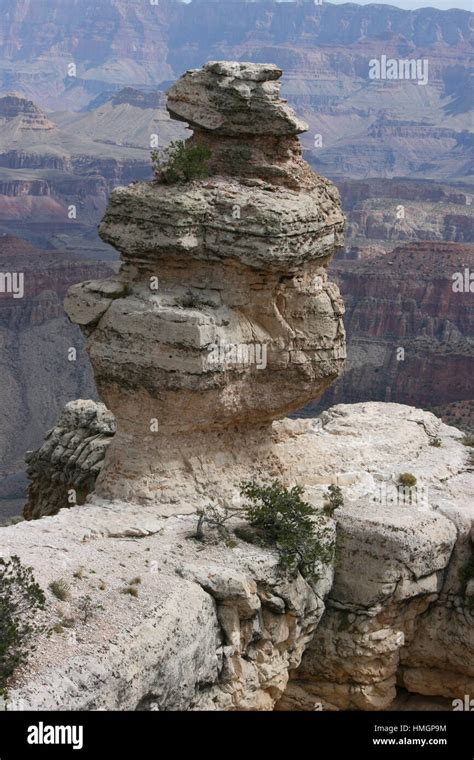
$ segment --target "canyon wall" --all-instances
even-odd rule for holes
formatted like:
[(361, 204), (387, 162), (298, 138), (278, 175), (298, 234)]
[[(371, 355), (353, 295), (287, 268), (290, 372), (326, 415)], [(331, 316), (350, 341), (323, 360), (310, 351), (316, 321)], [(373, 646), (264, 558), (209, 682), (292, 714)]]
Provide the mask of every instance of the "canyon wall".
[(95, 388), (79, 330), (66, 319), (62, 303), (65, 294), (70, 285), (86, 277), (104, 276), (113, 271), (105, 264), (75, 260), (57, 251), (41, 250), (13, 236), (2, 236), (0, 240), (2, 259), (2, 272), (23, 277), (23, 297), (15, 298), (13, 292), (1, 292), (0, 297), (0, 314), (2, 401), (5, 410), (0, 423), (0, 474), (12, 478), (11, 485), (3, 484), (1, 515), (17, 514), (20, 510), (17, 500), (21, 500), (24, 485), (17, 474), (24, 471), (24, 452), (41, 444), (45, 431), (56, 419), (59, 411), (72, 394), (82, 396), (95, 396)]
[[(472, 400), (474, 363), (473, 336), (474, 329), (472, 295), (469, 282), (464, 280), (474, 268), (474, 245), (432, 242), (405, 243), (373, 259), (356, 261), (342, 260), (334, 262), (332, 272), (341, 289), (346, 305), (345, 325), (350, 336), (347, 365), (343, 376), (328, 392), (321, 403), (327, 407), (341, 400), (352, 402), (373, 399), (433, 407)], [(463, 419), (464, 426), (472, 427), (472, 412)], [(320, 409), (321, 405), (314, 405), (310, 409)]]

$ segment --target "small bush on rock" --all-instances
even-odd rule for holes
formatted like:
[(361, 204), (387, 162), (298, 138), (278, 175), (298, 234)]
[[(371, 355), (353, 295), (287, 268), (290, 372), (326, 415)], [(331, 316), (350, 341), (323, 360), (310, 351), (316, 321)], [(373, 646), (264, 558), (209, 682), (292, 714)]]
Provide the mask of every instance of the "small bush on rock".
[(160, 180), (168, 184), (174, 184), (180, 182), (188, 182), (193, 180), (202, 179), (208, 176), (208, 170), (207, 163), (212, 155), (210, 149), (205, 146), (198, 145), (194, 146), (189, 146), (179, 139), (178, 141), (172, 141), (166, 149), (162, 150), (153, 150), (151, 153), (152, 164), (156, 175)]
[(179, 297), (175, 299), (175, 304), (181, 308), (199, 308), (203, 306), (207, 306), (215, 308), (216, 304), (214, 302), (204, 299), (188, 290), (185, 296)]
[(198, 515), (198, 522), (196, 528), (196, 532), (193, 537), (199, 540), (204, 540), (204, 525), (217, 533), (218, 538), (228, 545), (230, 545), (231, 541), (230, 533), (225, 523), (231, 518), (241, 511), (239, 509), (210, 505), (205, 509), (199, 509), (197, 513)]
[(50, 590), (57, 599), (64, 601), (68, 599), (70, 595), (70, 591), (69, 586), (63, 579), (59, 579), (51, 582), (49, 585)]
[(138, 589), (134, 586), (129, 586), (122, 589), (122, 594), (127, 594), (133, 597), (138, 597)]
[(331, 484), (328, 488), (327, 492), (325, 493), (324, 512), (329, 515), (332, 515), (335, 509), (344, 505), (344, 501), (342, 491), (340, 487), (333, 484)]
[(409, 473), (402, 473), (398, 475), (397, 484), (403, 487), (411, 488), (415, 486), (417, 482), (417, 478), (413, 474)]
[(44, 593), (34, 579), (31, 569), (23, 566), (18, 556), (12, 556), (9, 560), (0, 559), (0, 693), (6, 689), (8, 679), (12, 676), (17, 667), (25, 663), (34, 645), (33, 639), (35, 634), (40, 632), (41, 628), (37, 621), (36, 616), (37, 611), (43, 608), (45, 603)]
[(103, 606), (94, 602), (90, 595), (85, 595), (79, 599), (77, 603), (77, 607), (80, 613), (82, 623), (85, 624), (89, 621), (89, 619), (95, 615), (98, 611), (103, 609)]
[(274, 545), (278, 549), (282, 569), (293, 572), (299, 570), (303, 576), (312, 577), (316, 576), (316, 567), (318, 563), (330, 564), (334, 559), (334, 544), (330, 525), (326, 518), (316, 523), (316, 510), (301, 498), (304, 492), (300, 485), (288, 490), (279, 481), (274, 481), (270, 486), (261, 486), (253, 482), (242, 483), (241, 493), (251, 502), (244, 512), (249, 522), (257, 531), (267, 545)]

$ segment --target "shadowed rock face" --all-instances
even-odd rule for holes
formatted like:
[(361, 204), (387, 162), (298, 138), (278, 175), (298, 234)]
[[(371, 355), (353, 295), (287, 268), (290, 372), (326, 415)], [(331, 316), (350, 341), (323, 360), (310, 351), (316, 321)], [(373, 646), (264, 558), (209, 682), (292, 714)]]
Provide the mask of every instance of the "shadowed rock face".
[(23, 516), (28, 520), (56, 514), (62, 508), (83, 504), (89, 493), (93, 491), (96, 478), (103, 464), (105, 452), (115, 431), (115, 421), (112, 414), (102, 404), (89, 400), (77, 400), (68, 403), (63, 410), (57, 423), (46, 435), (44, 443), (38, 450), (27, 453), (26, 460), (28, 464), (27, 474), (30, 480), (28, 491), (28, 501), (23, 511)]
[(195, 492), (196, 482), (227, 490), (236, 477), (271, 468), (272, 448), (271, 423), (319, 395), (340, 374), (345, 354), (345, 338), (342, 320), (343, 306), (337, 287), (327, 279), (326, 266), (335, 248), (341, 245), (343, 222), (338, 193), (330, 182), (314, 174), (302, 159), (297, 135), (306, 127), (278, 96), (281, 71), (276, 66), (212, 61), (200, 70), (187, 72), (169, 91), (168, 105), (171, 115), (188, 121), (196, 130), (188, 146), (205, 145), (211, 149), (207, 179), (172, 185), (159, 180), (115, 189), (100, 228), (100, 236), (120, 251), (123, 263), (116, 279), (83, 284), (70, 289), (65, 306), (72, 321), (78, 323), (88, 337), (88, 348), (100, 396), (117, 419), (117, 431), (97, 486), (101, 495), (140, 498), (176, 499), (179, 479)]

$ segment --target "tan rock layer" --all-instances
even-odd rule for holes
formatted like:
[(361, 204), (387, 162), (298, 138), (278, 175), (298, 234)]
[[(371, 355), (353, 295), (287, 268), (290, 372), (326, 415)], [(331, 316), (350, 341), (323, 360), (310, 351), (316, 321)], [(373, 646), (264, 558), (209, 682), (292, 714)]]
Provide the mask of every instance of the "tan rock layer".
[[(187, 72), (170, 90), (167, 105), (172, 115), (188, 121), (196, 130), (187, 147), (204, 144), (210, 147), (209, 178), (168, 185), (161, 176), (151, 183), (137, 183), (114, 190), (99, 231), (103, 239), (121, 251), (123, 263), (119, 276), (107, 281), (85, 283), (70, 290), (65, 306), (70, 317), (87, 334), (87, 345), (100, 395), (117, 420), (117, 431), (96, 487), (102, 496), (124, 498), (138, 493), (142, 499), (167, 503), (174, 479), (174, 498), (188, 500), (206, 481), (217, 498), (228, 492), (227, 482), (273, 469), (271, 423), (317, 396), (340, 374), (345, 356), (344, 309), (337, 287), (327, 279), (326, 267), (334, 250), (341, 244), (343, 221), (337, 190), (328, 181), (315, 175), (302, 159), (297, 136), (305, 127), (279, 96), (280, 69), (271, 65), (213, 61), (199, 70)], [(245, 351), (246, 358), (228, 358), (225, 346)]]

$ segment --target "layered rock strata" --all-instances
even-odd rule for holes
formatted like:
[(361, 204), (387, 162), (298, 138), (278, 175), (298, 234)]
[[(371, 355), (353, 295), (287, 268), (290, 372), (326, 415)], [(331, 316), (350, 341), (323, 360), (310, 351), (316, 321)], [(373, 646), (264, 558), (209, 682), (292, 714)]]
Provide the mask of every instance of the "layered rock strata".
[[(474, 245), (442, 242), (417, 242), (399, 246), (392, 252), (369, 261), (333, 261), (330, 273), (338, 283), (346, 306), (345, 325), (349, 337), (347, 362), (343, 374), (321, 401), (327, 408), (338, 402), (357, 402), (369, 399), (430, 407), (456, 402), (468, 405), (474, 395), (474, 308), (472, 294), (469, 290), (468, 278), (474, 267)], [(464, 421), (459, 414), (459, 422), (469, 423), (468, 413)]]
[(93, 491), (96, 478), (102, 467), (106, 450), (115, 432), (115, 421), (112, 414), (102, 404), (91, 401), (76, 400), (67, 404), (55, 426), (48, 433), (42, 446), (37, 450), (27, 454), (27, 475), (30, 480), (28, 491), (28, 501), (23, 511), (24, 518), (28, 520), (55, 514), (61, 509), (83, 504), (89, 494)]
[[(242, 541), (240, 530), (229, 544), (194, 541), (197, 521), (181, 503), (176, 514), (166, 519), (155, 506), (106, 502), (94, 496), (87, 504), (35, 521), (1, 529), (2, 555), (18, 554), (47, 592), (44, 631), (28, 665), (17, 676), (8, 695), (19, 704), (36, 709), (265, 709), (397, 709), (396, 686), (412, 694), (451, 699), (474, 693), (474, 585), (466, 573), (473, 556), (473, 468), (460, 431), (446, 425), (431, 414), (405, 406), (376, 402), (334, 407), (315, 421), (285, 420), (273, 424), (275, 454), (305, 488), (307, 498), (321, 509), (328, 484), (338, 482), (344, 494), (344, 505), (335, 511), (333, 523), (339, 546), (335, 567), (320, 567), (319, 580), (311, 584), (300, 576), (288, 580), (278, 570), (276, 553)], [(402, 472), (411, 472), (419, 481), (412, 497), (398, 498), (395, 482)], [(49, 582), (61, 578), (70, 585), (70, 597), (62, 603), (47, 590)], [(88, 595), (92, 601), (90, 616), (84, 621), (82, 603)]]
[[(417, 694), (460, 698), (474, 691), (474, 586), (471, 575), (474, 559), (474, 471), (469, 448), (461, 444), (462, 434), (426, 412), (397, 404), (368, 403), (335, 406), (316, 420), (318, 464), (304, 476), (302, 470), (317, 457), (309, 445), (300, 473), (308, 484), (334, 472), (347, 497), (344, 507), (337, 511), (338, 555), (334, 583), (326, 601), (326, 611), (278, 709), (313, 710), (316, 703), (326, 710), (351, 709), (367, 710), (386, 709), (396, 702), (397, 685)], [(395, 484), (400, 473), (412, 473), (418, 480), (413, 493), (400, 493)]]
[[(11, 700), (35, 709), (316, 709), (376, 709), (396, 706), (396, 686), (423, 696), (461, 698), (473, 688), (473, 462), (459, 432), (424, 411), (389, 403), (340, 404), (313, 421), (279, 419), (323, 390), (340, 371), (345, 349), (338, 288), (327, 281), (326, 264), (340, 240), (342, 221), (335, 190), (302, 163), (296, 136), (304, 127), (278, 96), (278, 69), (271, 66), (215, 62), (188, 73), (169, 91), (169, 111), (190, 123), (195, 131), (187, 147), (210, 147), (209, 177), (185, 184), (140, 183), (114, 191), (101, 228), (102, 237), (120, 250), (123, 262), (119, 276), (76, 285), (67, 296), (67, 313), (85, 332), (99, 391), (117, 422), (94, 492), (85, 504), (43, 519), (3, 529), (2, 554), (18, 554), (44, 588), (61, 577), (69, 587), (67, 600), (48, 595), (38, 647), (9, 690)], [(227, 502), (242, 477), (275, 477), (305, 486), (306, 497), (322, 514), (327, 486), (338, 483), (345, 503), (325, 519), (338, 546), (335, 566), (319, 565), (312, 579), (282, 572), (276, 551), (245, 542), (238, 517), (227, 523), (234, 536), (225, 544), (208, 532), (205, 543), (196, 540), (196, 507)], [(69, 420), (46, 442), (44, 464), (62, 459), (68, 473)], [(73, 473), (83, 452), (85, 471), (95, 455), (86, 423), (81, 456), (71, 455)], [(416, 488), (401, 494), (396, 483), (403, 472), (417, 478)], [(248, 126), (251, 117), (258, 117), (257, 131)]]
[(335, 248), (341, 244), (343, 220), (337, 191), (329, 181), (315, 175), (302, 159), (297, 135), (306, 128), (278, 95), (280, 71), (276, 66), (212, 61), (201, 69), (187, 72), (169, 91), (168, 106), (171, 116), (189, 121), (194, 131), (187, 147), (206, 146), (211, 152), (205, 179), (170, 185), (158, 180), (114, 189), (100, 229), (101, 237), (120, 251), (123, 263), (119, 275), (107, 281), (85, 283), (71, 289), (65, 303), (68, 314), (84, 331), (100, 397), (117, 418), (117, 431), (96, 485), (97, 493), (108, 498), (158, 500), (169, 507), (178, 500), (193, 504), (204, 496), (230, 494), (234, 481), (260, 473), (280, 474), (274, 458), (271, 423), (319, 395), (340, 374), (345, 354), (343, 307), (337, 287), (327, 279), (326, 266)]

